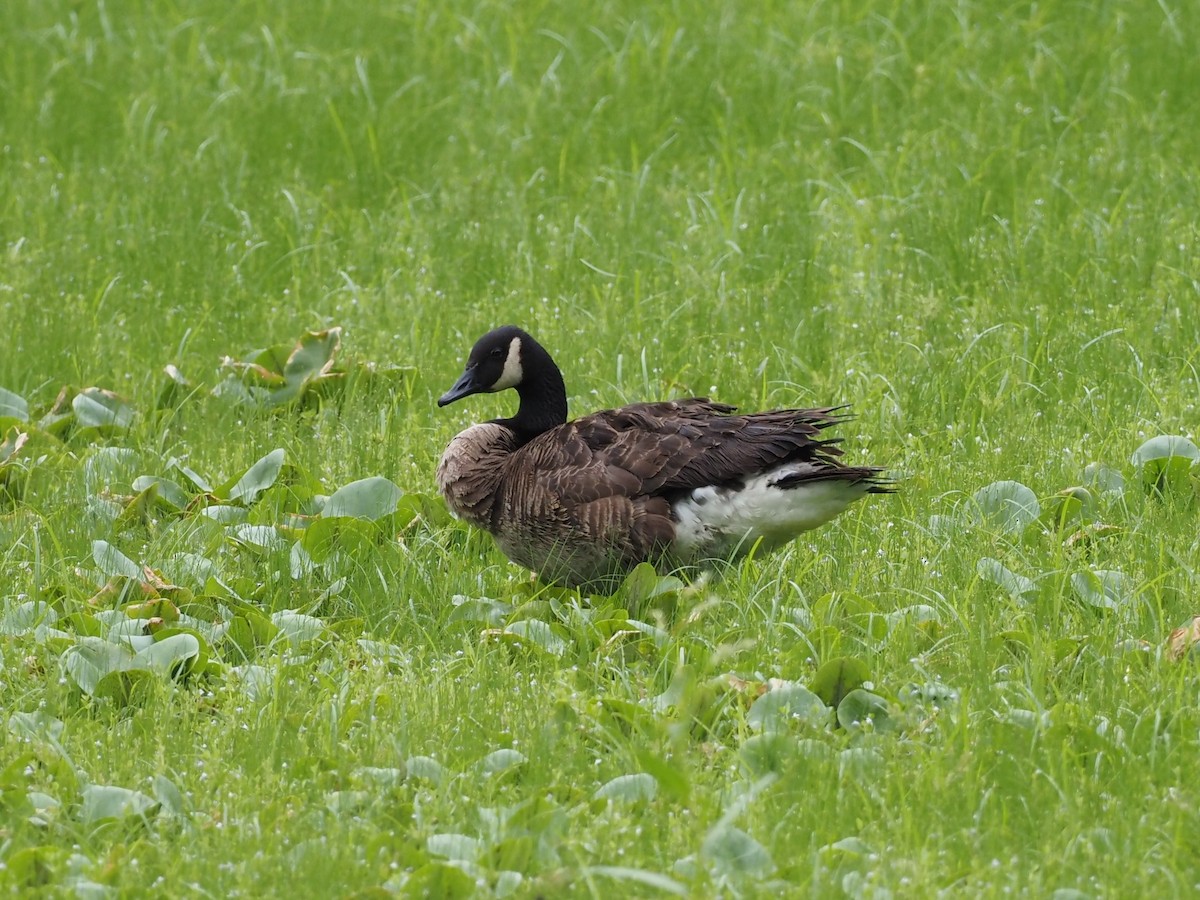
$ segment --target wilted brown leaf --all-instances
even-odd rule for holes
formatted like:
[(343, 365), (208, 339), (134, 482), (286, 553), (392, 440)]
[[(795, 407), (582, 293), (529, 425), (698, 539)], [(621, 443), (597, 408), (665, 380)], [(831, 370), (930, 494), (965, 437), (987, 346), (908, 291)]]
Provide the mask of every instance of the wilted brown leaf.
[(1194, 646), (1200, 643), (1200, 614), (1192, 618), (1188, 623), (1172, 631), (1166, 640), (1166, 654), (1168, 658), (1174, 661), (1180, 660), (1187, 656)]
[(129, 580), (121, 576), (112, 576), (101, 589), (85, 601), (90, 606), (100, 608), (111, 608), (117, 599), (121, 597)]
[(103, 587), (84, 602), (90, 606), (97, 608), (114, 608), (120, 601), (128, 599), (132, 596), (143, 598), (157, 598), (159, 594), (155, 587), (143, 581), (119, 575), (110, 577)]
[(1125, 531), (1118, 526), (1100, 523), (1092, 523), (1072, 533), (1064, 542), (1064, 546), (1070, 549), (1087, 549), (1099, 540), (1112, 537)]
[(162, 593), (169, 591), (178, 590), (178, 587), (167, 582), (161, 574), (156, 570), (149, 566), (143, 565), (144, 582), (153, 588), (157, 592)]
[(0, 443), (0, 465), (1, 465), (16, 457), (27, 442), (29, 438), (28, 433), (20, 431), (14, 426)]

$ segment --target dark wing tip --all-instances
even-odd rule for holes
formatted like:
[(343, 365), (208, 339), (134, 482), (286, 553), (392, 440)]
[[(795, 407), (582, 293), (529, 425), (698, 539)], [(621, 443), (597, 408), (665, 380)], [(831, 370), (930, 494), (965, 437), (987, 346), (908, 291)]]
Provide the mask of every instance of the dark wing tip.
[(839, 465), (840, 473), (833, 475), (856, 483), (865, 484), (867, 493), (880, 494), (892, 494), (898, 491), (898, 480), (885, 474), (885, 470), (879, 467), (847, 467)]

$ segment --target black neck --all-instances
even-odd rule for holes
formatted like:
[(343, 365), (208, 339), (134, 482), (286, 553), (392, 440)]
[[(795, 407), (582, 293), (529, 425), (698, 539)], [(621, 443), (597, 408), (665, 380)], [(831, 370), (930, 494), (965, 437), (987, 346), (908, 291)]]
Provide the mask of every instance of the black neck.
[(521, 361), (523, 369), (522, 381), (516, 388), (520, 401), (518, 412), (514, 417), (500, 421), (515, 432), (520, 444), (525, 444), (539, 435), (566, 422), (568, 410), (565, 386), (560, 370), (546, 351), (532, 339), (523, 340)]

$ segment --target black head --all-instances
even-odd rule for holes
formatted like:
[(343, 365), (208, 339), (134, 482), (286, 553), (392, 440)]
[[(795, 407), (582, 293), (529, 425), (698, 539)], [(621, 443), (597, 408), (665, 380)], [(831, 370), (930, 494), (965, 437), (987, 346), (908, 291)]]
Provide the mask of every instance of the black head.
[(451, 388), (437, 401), (439, 408), (476, 393), (494, 392), (520, 387), (525, 377), (523, 354), (538, 346), (527, 333), (514, 326), (503, 326), (487, 333), (476, 342), (469, 356), (463, 373)]

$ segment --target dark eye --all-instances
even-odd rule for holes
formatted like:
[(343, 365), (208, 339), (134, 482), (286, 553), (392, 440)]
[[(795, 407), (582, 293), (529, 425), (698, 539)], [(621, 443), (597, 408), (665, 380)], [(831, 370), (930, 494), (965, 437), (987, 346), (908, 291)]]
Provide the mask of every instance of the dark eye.
[(495, 347), (490, 352), (490, 356), (498, 358), (505, 354), (505, 349), (501, 347)]

